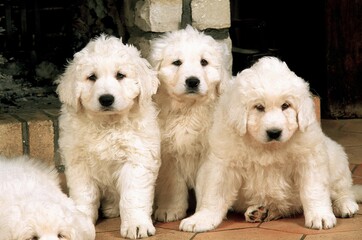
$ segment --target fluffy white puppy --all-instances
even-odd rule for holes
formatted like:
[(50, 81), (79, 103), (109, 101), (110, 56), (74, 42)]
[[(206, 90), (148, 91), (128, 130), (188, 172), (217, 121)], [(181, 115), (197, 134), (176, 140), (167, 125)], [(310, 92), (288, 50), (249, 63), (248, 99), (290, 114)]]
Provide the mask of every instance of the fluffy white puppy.
[(14, 158), (6, 158), (0, 155), (0, 204), (1, 208), (0, 215), (0, 240), (32, 240), (36, 239), (43, 240), (91, 240), (95, 239), (95, 231), (94, 226), (90, 219), (77, 209), (73, 201), (64, 194), (61, 190), (58, 177), (57, 170), (53, 167), (46, 165), (39, 160), (31, 159), (27, 156), (23, 156)]
[(156, 91), (159, 83), (155, 73), (145, 59), (141, 58), (139, 52), (135, 47), (122, 44), (122, 40), (109, 36), (102, 35), (90, 41), (84, 49), (74, 55), (74, 59), (69, 64), (59, 80), (59, 85), (57, 89), (62, 105), (59, 121), (60, 129), (59, 148), (66, 167), (65, 172), (71, 198), (76, 202), (78, 208), (91, 218), (95, 222), (98, 216), (98, 207), (102, 206), (103, 214), (107, 217), (121, 216), (121, 236), (129, 238), (141, 238), (156, 234), (151, 218), (154, 193), (154, 187), (160, 164), (160, 134), (157, 119), (157, 111), (152, 100), (152, 96)]
[(161, 155), (162, 163), (156, 186), (155, 209), (155, 219), (162, 221), (173, 221), (185, 217), (188, 206), (188, 190), (195, 187), (196, 174), (201, 163), (201, 159), (207, 149), (207, 133), (210, 127), (214, 106), (218, 98), (222, 82), (227, 81), (229, 76), (224, 60), (227, 53), (224, 46), (211, 37), (189, 26), (185, 29), (170, 32), (152, 42), (150, 57), (150, 62), (158, 72), (158, 76), (161, 83), (155, 99), (160, 109), (159, 119), (162, 139), (161, 148)]
[(213, 229), (218, 226), (230, 207), (237, 211), (244, 212), (247, 221), (251, 222), (272, 220), (304, 212), (306, 227), (316, 229), (327, 229), (336, 226), (336, 217), (351, 217), (359, 210), (352, 189), (352, 180), (346, 154), (341, 146), (324, 135), (316, 118), (313, 101), (307, 83), (292, 72), (283, 61), (272, 57), (264, 57), (251, 67), (238, 74), (234, 82), (221, 98), (215, 113), (215, 120), (209, 136), (210, 148), (208, 158), (200, 169), (197, 179), (196, 196), (198, 201), (196, 214), (180, 222), (180, 229), (186, 231), (205, 231)]

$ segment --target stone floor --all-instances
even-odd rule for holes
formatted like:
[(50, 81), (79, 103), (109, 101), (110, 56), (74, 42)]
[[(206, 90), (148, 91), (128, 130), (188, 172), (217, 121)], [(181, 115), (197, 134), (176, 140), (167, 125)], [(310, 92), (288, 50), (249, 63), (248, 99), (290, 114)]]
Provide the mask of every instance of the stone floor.
[[(151, 240), (203, 240), (212, 239), (223, 240), (246, 239), (250, 240), (259, 239), (276, 239), (280, 240), (285, 239), (307, 240), (318, 239), (332, 239), (357, 240), (362, 239), (362, 205), (361, 203), (359, 212), (354, 218), (344, 219), (338, 219), (336, 227), (328, 230), (312, 230), (304, 227), (304, 216), (300, 216), (263, 223), (246, 223), (242, 215), (229, 213), (228, 220), (225, 221), (214, 231), (202, 233), (194, 233), (182, 232), (178, 230), (179, 221), (168, 223), (155, 223), (156, 227), (156, 235), (149, 238)], [(326, 134), (344, 146), (349, 156), (350, 162), (350, 168), (353, 173), (353, 178), (355, 183), (362, 184), (362, 119), (348, 120), (328, 120), (322, 119), (322, 127)], [(113, 219), (105, 219), (99, 220), (96, 226), (97, 235), (95, 240), (108, 240), (121, 239), (119, 232), (120, 221), (117, 217)]]

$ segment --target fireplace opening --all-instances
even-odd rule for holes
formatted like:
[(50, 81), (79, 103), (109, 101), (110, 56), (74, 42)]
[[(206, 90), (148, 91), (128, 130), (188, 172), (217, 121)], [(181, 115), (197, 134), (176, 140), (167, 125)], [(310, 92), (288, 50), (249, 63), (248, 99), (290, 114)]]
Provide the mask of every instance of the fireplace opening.
[(83, 48), (90, 39), (102, 33), (106, 33), (122, 38), (127, 42), (127, 34), (125, 30), (123, 17), (121, 13), (123, 0), (51, 0), (5, 0), (0, 5), (0, 113), (12, 113), (20, 110), (23, 111), (50, 108), (59, 108), (60, 104), (55, 90), (56, 86), (54, 82), (58, 75), (63, 72), (68, 60), (72, 58), (73, 54)]

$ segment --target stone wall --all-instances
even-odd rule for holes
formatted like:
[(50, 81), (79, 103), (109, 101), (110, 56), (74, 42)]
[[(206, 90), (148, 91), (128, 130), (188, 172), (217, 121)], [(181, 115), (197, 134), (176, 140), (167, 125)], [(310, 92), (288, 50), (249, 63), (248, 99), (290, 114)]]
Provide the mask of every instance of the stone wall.
[(126, 27), (130, 35), (129, 43), (134, 45), (141, 50), (143, 57), (147, 57), (149, 52), (150, 45), (150, 41), (155, 38), (166, 32), (184, 28), (188, 25), (191, 25), (199, 30), (204, 32), (224, 44), (226, 48), (230, 51), (230, 59), (228, 60), (230, 71), (232, 66), (231, 51), (232, 44), (229, 36), (230, 18), (230, 4), (229, 0), (124, 0), (124, 11)]

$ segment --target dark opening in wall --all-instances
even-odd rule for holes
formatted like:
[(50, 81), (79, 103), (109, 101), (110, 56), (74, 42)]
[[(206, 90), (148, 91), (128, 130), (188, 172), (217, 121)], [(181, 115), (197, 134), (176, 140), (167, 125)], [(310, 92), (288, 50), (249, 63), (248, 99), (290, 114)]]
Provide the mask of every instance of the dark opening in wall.
[(63, 71), (68, 59), (72, 58), (73, 54), (83, 48), (90, 39), (102, 33), (107, 33), (118, 37), (122, 36), (124, 41), (128, 41), (124, 25), (124, 20), (122, 12), (123, 0), (9, 0), (5, 0), (0, 6), (0, 113), (9, 112), (29, 107), (40, 106), (58, 106), (57, 98), (53, 81)]
[[(279, 57), (288, 64), (289, 68), (294, 71), (297, 75), (309, 82), (312, 92), (324, 99), (321, 104), (328, 104), (324, 100), (326, 96), (326, 54), (325, 21), (325, 1), (306, 1), (302, 0), (290, 1), (275, 1), (261, 0), (245, 1), (231, 0), (231, 24), (230, 33), (233, 43), (233, 47), (255, 50), (255, 52), (240, 54), (240, 50), (236, 49), (233, 53), (234, 61), (233, 69), (234, 73), (242, 70), (260, 56), (269, 55), (275, 55)], [(326, 105), (322, 109), (327, 109)]]

